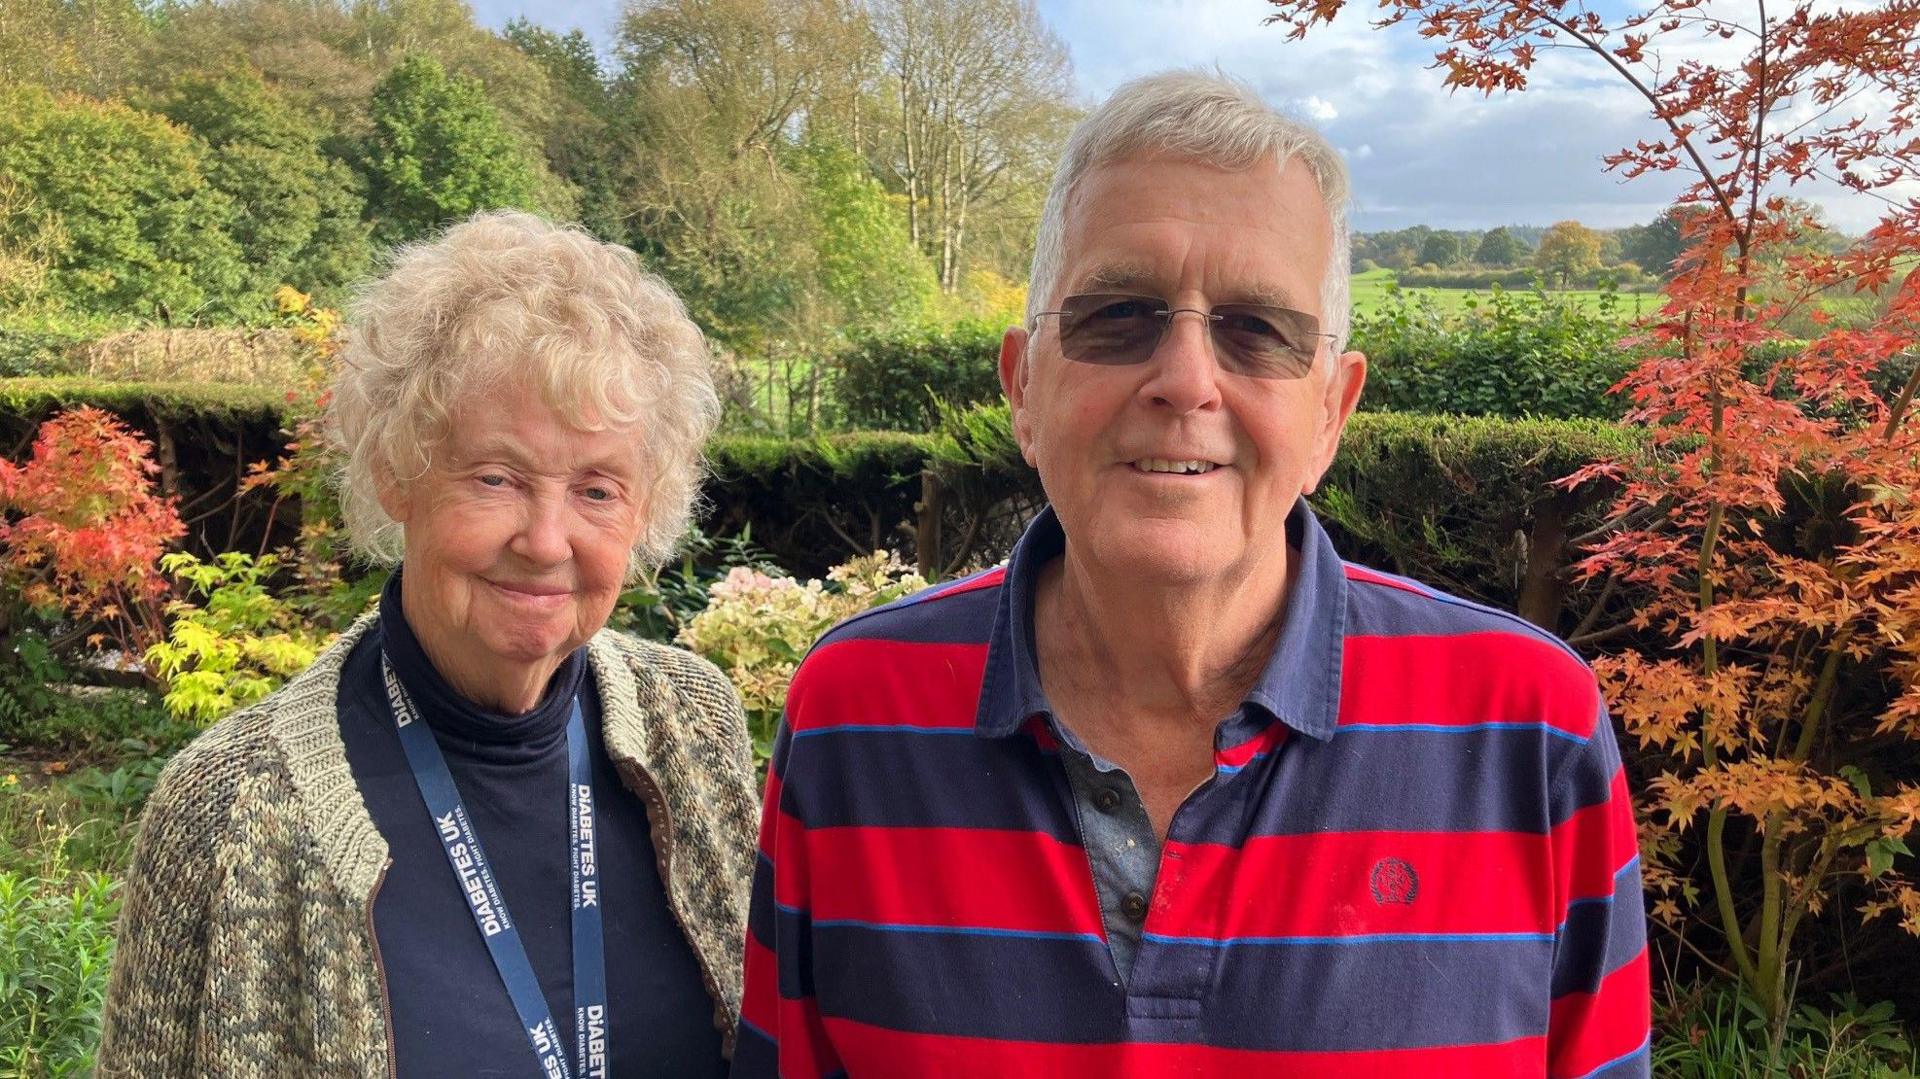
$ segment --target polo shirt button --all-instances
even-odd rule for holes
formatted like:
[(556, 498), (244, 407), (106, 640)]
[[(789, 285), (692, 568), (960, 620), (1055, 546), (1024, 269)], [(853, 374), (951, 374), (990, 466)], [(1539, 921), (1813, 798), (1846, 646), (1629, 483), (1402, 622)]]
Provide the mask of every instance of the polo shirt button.
[(1119, 793), (1112, 788), (1101, 788), (1093, 795), (1093, 801), (1096, 808), (1102, 812), (1111, 814), (1117, 810), (1121, 801)]
[(1137, 922), (1143, 921), (1148, 911), (1148, 899), (1137, 891), (1128, 893), (1123, 897), (1121, 905), (1122, 911), (1129, 919)]

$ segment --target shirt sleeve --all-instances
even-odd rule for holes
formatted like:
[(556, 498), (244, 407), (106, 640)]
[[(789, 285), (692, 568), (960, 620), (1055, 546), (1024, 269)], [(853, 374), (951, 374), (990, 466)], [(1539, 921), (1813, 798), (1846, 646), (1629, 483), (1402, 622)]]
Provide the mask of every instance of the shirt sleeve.
[(1634, 814), (1612, 723), (1596, 693), (1596, 718), (1590, 738), (1562, 762), (1550, 790), (1554, 816), (1550, 843), (1555, 876), (1553, 909), (1557, 912), (1548, 1039), (1548, 1075), (1557, 1079), (1613, 1079), (1650, 1075), (1651, 1001), (1644, 907)]
[(818, 1079), (843, 1072), (814, 998), (806, 832), (785, 781), (792, 773), (793, 740), (790, 717), (783, 717), (776, 739), (763, 802), (761, 832), (749, 910), (741, 1022), (732, 1071), (733, 1079)]

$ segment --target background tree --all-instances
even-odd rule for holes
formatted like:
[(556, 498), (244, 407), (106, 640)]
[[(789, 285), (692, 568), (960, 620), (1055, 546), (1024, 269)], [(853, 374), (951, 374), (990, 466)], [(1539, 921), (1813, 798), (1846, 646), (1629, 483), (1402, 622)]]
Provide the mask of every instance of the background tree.
[[(1624, 383), (1652, 450), (1579, 471), (1568, 483), (1604, 477), (1621, 483), (1612, 532), (1595, 544), (1585, 570), (1640, 590), (1624, 625), (1664, 646), (1599, 658), (1595, 664), (1613, 707), (1656, 771), (1643, 792), (1642, 851), (1657, 924), (1760, 1000), (1779, 1044), (1804, 927), (1839, 899), (1920, 935), (1920, 893), (1900, 871), (1912, 865), (1907, 839), (1920, 824), (1920, 790), (1911, 761), (1920, 730), (1920, 438), (1912, 409), (1920, 377), (1910, 358), (1920, 345), (1920, 203), (1896, 194), (1920, 179), (1920, 1), (1894, 0), (1850, 10), (1805, 2), (1758, 9), (1746, 18), (1679, 0), (1605, 14), (1565, 0), (1387, 0), (1386, 24), (1412, 21), (1437, 40), (1446, 85), (1484, 91), (1524, 89), (1535, 61), (1552, 45), (1586, 49), (1646, 101), (1659, 133), (1605, 159), (1628, 177), (1685, 170), (1690, 181), (1678, 204), (1704, 207), (1658, 314), (1643, 328), (1654, 351)], [(1881, 198), (1881, 221), (1838, 255), (1824, 253), (1820, 225), (1788, 196), (1795, 184), (1817, 178)], [(1785, 322), (1829, 294), (1850, 291), (1885, 296), (1864, 326), (1825, 326), (1804, 348), (1790, 343)], [(1340, 0), (1275, 0), (1296, 36), (1339, 13)], [(1721, 937), (1713, 955), (1684, 934), (1684, 907), (1703, 894)], [(1883, 394), (1880, 373), (1909, 365)]]
[[(0, 173), (57, 224), (59, 235), (48, 276), (51, 295), (73, 309), (188, 322), (212, 317), (236, 305), (243, 276), (239, 249), (224, 231), (232, 213), (229, 200), (209, 183), (192, 139), (162, 118), (121, 105), (76, 97), (57, 98), (36, 88), (22, 87), (0, 94)], [(16, 234), (6, 241), (17, 244), (26, 238)]]
[(1506, 227), (1496, 227), (1483, 235), (1475, 251), (1474, 261), (1481, 265), (1491, 267), (1508, 267), (1518, 265), (1528, 254), (1527, 250)]
[[(890, 134), (878, 156), (906, 199), (910, 234), (934, 262), (944, 290), (958, 287), (983, 221), (995, 223), (1018, 237), (1017, 249), (1026, 251), (1052, 166), (1074, 117), (1062, 104), (1069, 99), (1071, 71), (1066, 52), (1027, 0), (875, 0), (870, 10), (882, 46), (891, 98)], [(1015, 259), (1002, 261), (993, 268), (1024, 273)]]
[(325, 156), (320, 149), (321, 130), (263, 82), (258, 73), (242, 68), (221, 74), (193, 73), (180, 80), (157, 104), (157, 110), (201, 139), (209, 184), (227, 197), (230, 210), (226, 230), (239, 247), (245, 275), (241, 288), (259, 317), (270, 312), (272, 293), (283, 284), (338, 300), (342, 289), (365, 270), (373, 252), (361, 216), (364, 205), (356, 175), (343, 163)]
[(400, 243), (479, 210), (508, 207), (544, 209), (536, 200), (537, 171), (527, 149), (487, 101), (479, 82), (467, 76), (449, 74), (435, 57), (417, 53), (400, 62), (374, 89), (371, 108), (372, 132), (363, 158), (369, 182), (368, 210), (376, 237), (385, 243)]
[(1430, 264), (1444, 268), (1461, 261), (1463, 255), (1461, 242), (1457, 235), (1450, 232), (1436, 232), (1427, 237), (1421, 247), (1419, 257), (1420, 264)]
[(1601, 262), (1601, 236), (1574, 220), (1557, 222), (1546, 232), (1533, 255), (1533, 262), (1550, 280), (1555, 281), (1563, 288), (1599, 269)]

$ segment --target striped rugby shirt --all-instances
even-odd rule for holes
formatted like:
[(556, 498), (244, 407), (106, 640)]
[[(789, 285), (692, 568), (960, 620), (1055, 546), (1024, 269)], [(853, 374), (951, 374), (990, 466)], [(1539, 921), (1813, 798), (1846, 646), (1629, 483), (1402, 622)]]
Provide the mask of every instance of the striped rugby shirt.
[(1649, 977), (1634, 825), (1618, 749), (1591, 671), (1560, 642), (1518, 618), (1340, 560), (1303, 499), (1287, 521), (1300, 561), (1279, 637), (1264, 675), (1216, 734), (1216, 772), (1174, 815), (1129, 972), (1117, 969), (1033, 653), (1031, 582), (1065, 540), (1050, 510), (1033, 522), (1008, 564), (843, 622), (817, 644), (794, 677), (769, 776), (747, 942), (746, 983), (734, 1076), (990, 1076), (1335, 1075), (1620, 1077), (1649, 1073)]

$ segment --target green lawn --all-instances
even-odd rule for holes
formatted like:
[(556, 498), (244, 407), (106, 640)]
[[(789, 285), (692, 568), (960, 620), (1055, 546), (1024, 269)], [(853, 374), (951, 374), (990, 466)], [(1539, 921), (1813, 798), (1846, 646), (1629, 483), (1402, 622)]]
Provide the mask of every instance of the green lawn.
[[(1357, 314), (1369, 312), (1381, 305), (1395, 288), (1395, 271), (1383, 268), (1350, 275), (1350, 286), (1353, 311)], [(1412, 288), (1399, 291), (1408, 296), (1431, 298), (1444, 312), (1464, 311), (1473, 297), (1484, 299), (1488, 293), (1480, 290), (1444, 288)], [(1617, 294), (1618, 310), (1623, 317), (1631, 318), (1657, 310), (1661, 301), (1659, 293), (1622, 293)], [(1595, 302), (1605, 293), (1596, 289), (1555, 290), (1556, 295)]]

